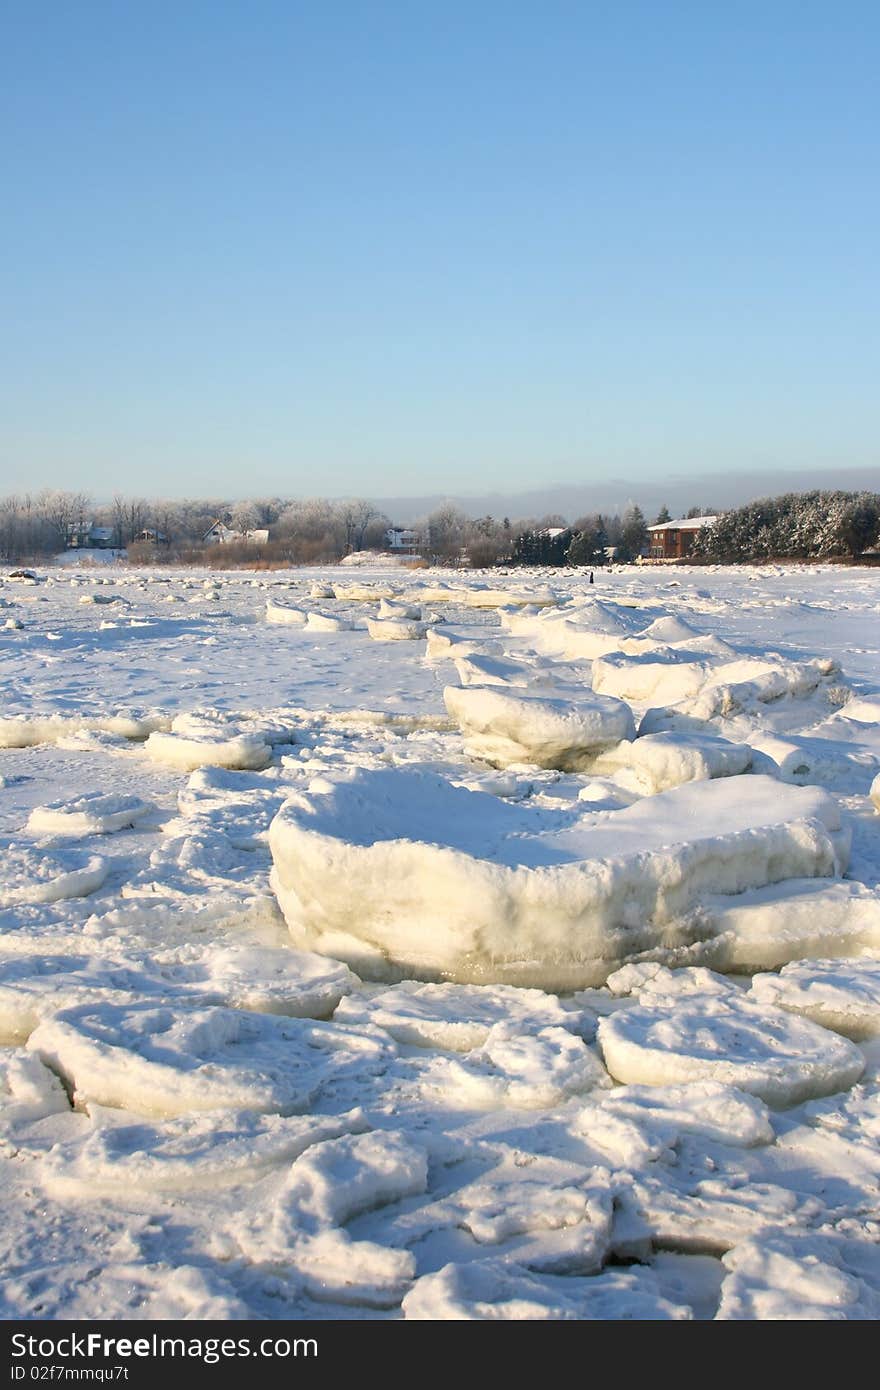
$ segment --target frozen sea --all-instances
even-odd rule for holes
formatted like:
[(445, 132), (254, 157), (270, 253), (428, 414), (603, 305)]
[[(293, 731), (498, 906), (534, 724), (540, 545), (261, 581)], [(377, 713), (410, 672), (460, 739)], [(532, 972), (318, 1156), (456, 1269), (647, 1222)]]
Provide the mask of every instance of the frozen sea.
[(874, 1319), (880, 1312), (880, 570), (841, 567), (623, 568), (616, 571), (462, 571), (359, 566), (254, 573), (134, 568), (111, 564), (40, 569), (32, 581), (0, 573), (0, 1140), (3, 1193), (1, 1317), (51, 1319)]

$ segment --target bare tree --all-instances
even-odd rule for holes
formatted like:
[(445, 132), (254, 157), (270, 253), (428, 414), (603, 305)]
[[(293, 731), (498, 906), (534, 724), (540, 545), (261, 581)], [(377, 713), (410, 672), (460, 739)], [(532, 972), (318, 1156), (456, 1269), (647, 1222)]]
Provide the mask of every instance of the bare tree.
[(450, 559), (458, 558), (470, 535), (472, 524), (464, 512), (449, 501), (443, 504), (428, 516), (420, 528), (425, 539), (425, 547), (430, 554), (443, 558)]
[(373, 504), (363, 499), (349, 499), (341, 504), (340, 508), (342, 521), (345, 531), (345, 543), (347, 552), (363, 549), (365, 533), (370, 522), (377, 514), (376, 509)]
[(297, 563), (314, 563), (337, 560), (346, 552), (347, 538), (347, 525), (344, 515), (344, 508), (320, 497), (292, 503), (282, 512), (278, 524), (279, 531), (285, 540), (290, 558)]
[(124, 547), (134, 540), (147, 525), (149, 514), (147, 503), (142, 499), (127, 499), (117, 495), (113, 498), (113, 522), (118, 547)]
[(233, 504), (230, 515), (230, 524), (233, 530), (242, 533), (246, 533), (257, 528), (259, 521), (257, 506), (251, 501), (240, 501)]
[(47, 529), (53, 548), (60, 551), (67, 547), (73, 528), (84, 528), (90, 500), (85, 493), (75, 493), (56, 490), (45, 490), (37, 497), (37, 512)]
[(382, 551), (386, 546), (386, 534), (392, 524), (391, 519), (382, 513), (376, 512), (371, 518), (364, 531), (362, 541), (358, 549)]

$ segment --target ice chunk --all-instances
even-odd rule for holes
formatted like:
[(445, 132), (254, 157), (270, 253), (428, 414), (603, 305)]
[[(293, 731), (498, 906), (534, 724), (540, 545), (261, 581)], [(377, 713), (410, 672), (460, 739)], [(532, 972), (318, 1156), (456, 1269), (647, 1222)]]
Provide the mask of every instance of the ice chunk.
[(634, 737), (635, 728), (631, 709), (621, 701), (588, 694), (577, 701), (516, 695), (494, 689), (448, 687), (443, 691), (446, 708), (465, 734), (467, 751), (496, 765), (505, 766), (515, 762), (530, 762), (542, 767), (573, 771), (585, 769), (603, 748)]
[(774, 969), (798, 959), (858, 955), (863, 949), (880, 950), (880, 896), (858, 883), (795, 879), (742, 894), (735, 898), (707, 898), (706, 909), (717, 938), (717, 960), (725, 969), (752, 971)]
[(807, 778), (811, 774), (813, 758), (801, 743), (772, 734), (760, 733), (750, 739), (751, 745), (754, 749), (763, 754), (778, 768), (780, 777), (785, 781)]
[(542, 1109), (552, 1107), (571, 1095), (610, 1085), (609, 1078), (595, 1054), (581, 1039), (563, 1027), (547, 1027), (525, 1035), (516, 1024), (498, 1023), (491, 1029), (483, 1046), (469, 1053), (465, 1060), (447, 1059), (431, 1064), (428, 1073), (433, 1088), (450, 1104), (470, 1109)]
[(611, 1236), (611, 1203), (607, 1171), (593, 1169), (582, 1183), (566, 1182), (564, 1174), (555, 1181), (544, 1179), (541, 1161), (525, 1170), (513, 1168), (510, 1178), (493, 1176), (460, 1189), (445, 1205), (457, 1208), (456, 1225), (470, 1233), (477, 1245), (501, 1247), (506, 1260), (548, 1273), (585, 1274), (599, 1270), (608, 1252)]
[(688, 1320), (692, 1317), (690, 1306), (672, 1303), (661, 1295), (655, 1274), (647, 1267), (605, 1271), (590, 1277), (537, 1276), (501, 1260), (487, 1260), (447, 1265), (435, 1273), (421, 1277), (402, 1301), (404, 1316), (412, 1320)]
[(353, 602), (368, 602), (377, 603), (383, 599), (394, 599), (398, 592), (396, 588), (379, 582), (354, 582), (343, 584), (333, 584), (333, 593), (337, 599)]
[(307, 613), (304, 609), (277, 603), (273, 600), (266, 600), (266, 621), (273, 624), (284, 625), (303, 626), (307, 619)]
[(228, 718), (213, 712), (204, 712), (176, 716), (170, 733), (157, 732), (150, 735), (145, 746), (147, 754), (155, 760), (185, 771), (207, 766), (244, 769), (262, 769), (271, 761), (272, 752), (269, 740), (257, 733), (243, 732)]
[[(396, 1307), (411, 1285), (415, 1271), (415, 1259), (411, 1252), (392, 1248), (374, 1241), (351, 1239), (345, 1231), (331, 1226), (307, 1236), (291, 1236), (289, 1253), (277, 1260), (286, 1270), (290, 1270), (312, 1299), (337, 1304), (379, 1309)], [(256, 1263), (261, 1261), (261, 1252), (253, 1252)]]
[(599, 774), (610, 774), (623, 785), (642, 794), (651, 795), (688, 782), (742, 774), (751, 767), (752, 751), (750, 747), (707, 734), (666, 732), (626, 741), (600, 754), (593, 764), (592, 771)]
[(476, 586), (467, 590), (465, 600), (466, 607), (476, 608), (496, 608), (502, 606), (554, 606), (558, 601), (557, 596), (550, 591), (518, 592), (506, 589)]
[(387, 1308), (398, 1303), (412, 1280), (416, 1264), (410, 1252), (386, 1248), (372, 1241), (354, 1240), (338, 1227), (361, 1214), (425, 1192), (427, 1185), (427, 1152), (400, 1133), (391, 1131), (350, 1135), (316, 1144), (295, 1161), (283, 1188), (271, 1204), (264, 1203), (256, 1217), (250, 1213), (232, 1228), (242, 1250), (258, 1264), (282, 1267), (298, 1275), (313, 1298)]
[(515, 804), (452, 785), (438, 775), (410, 768), (354, 769), (323, 778), (306, 793), (295, 794), (272, 821), (269, 837), (274, 864), (271, 880), (295, 944), (346, 960), (362, 976), (393, 980), (406, 976), (484, 983), (504, 982), (558, 989), (600, 984), (615, 967), (647, 950), (675, 947), (715, 935), (715, 926), (693, 913), (704, 897), (719, 892), (735, 893), (787, 877), (840, 872), (847, 851), (835, 802), (819, 789), (788, 787), (760, 775), (689, 784), (618, 811), (593, 813), (582, 803), (567, 811), (548, 811), (527, 802)]
[[(132, 1118), (128, 1113), (91, 1103), (88, 1110), (92, 1124), (86, 1132), (54, 1145), (41, 1166), (39, 1179), (46, 1190), (58, 1199), (124, 1194), (131, 1191), (150, 1192), (209, 1190), (258, 1180), (272, 1169), (291, 1163), (313, 1145), (367, 1127), (361, 1111), (351, 1111), (339, 1116), (285, 1116), (229, 1111), (201, 1112), (158, 1121)], [(56, 1078), (56, 1083), (67, 1109), (67, 1100)], [(27, 1057), (33, 1065), (41, 1065), (36, 1057)]]
[(463, 686), (470, 686), (474, 685), (525, 688), (534, 678), (534, 672), (520, 663), (489, 655), (474, 653), (467, 656), (459, 654), (454, 647), (451, 652), (458, 674)]
[(61, 801), (38, 807), (31, 812), (28, 822), (28, 829), (36, 834), (78, 838), (93, 834), (106, 834), (132, 827), (155, 809), (153, 804), (133, 795), (105, 794), (92, 793), (71, 801)]
[(202, 953), (199, 963), (167, 967), (169, 979), (192, 994), (208, 1000), (262, 1013), (270, 1013), (296, 1017), (321, 1017), (331, 1014), (344, 995), (357, 986), (357, 978), (342, 964), (320, 955), (283, 948), (237, 945), (211, 946)]
[(672, 615), (656, 619), (639, 634), (639, 639), (666, 645), (671, 645), (700, 638), (702, 634), (688, 622), (679, 615)]
[(19, 715), (0, 719), (0, 748), (22, 748), (34, 746), (43, 743), (55, 743), (58, 739), (83, 726), (85, 721), (59, 715), (35, 716)]
[(880, 698), (852, 698), (847, 701), (843, 713), (847, 719), (860, 723), (874, 724), (880, 721)]
[(594, 661), (592, 671), (593, 688), (597, 691), (642, 703), (653, 701), (664, 704), (677, 704), (697, 695), (710, 678), (713, 662), (710, 653), (696, 654), (676, 648), (658, 648), (639, 656), (610, 653)]
[(813, 1097), (829, 1094), (856, 1084), (864, 1069), (864, 1057), (854, 1045), (812, 1023), (746, 997), (733, 986), (707, 990), (685, 970), (681, 980), (654, 977), (637, 1006), (618, 1011), (600, 1021), (597, 1034), (607, 1068), (621, 1082), (656, 1086), (714, 1079), (755, 1095), (774, 1106), (785, 1107)]
[(758, 1003), (775, 1005), (856, 1040), (880, 1035), (880, 960), (808, 960), (786, 965), (779, 975), (763, 974), (755, 976), (752, 982), (751, 995)]
[(126, 739), (135, 741), (147, 739), (152, 732), (169, 728), (171, 721), (163, 714), (156, 712), (145, 712), (137, 710), (121, 709), (115, 713), (88, 721), (89, 726), (106, 733), (116, 734)]
[(351, 619), (338, 614), (331, 614), (309, 611), (306, 618), (305, 631), (312, 632), (333, 633), (352, 630), (355, 625)]
[(771, 1233), (735, 1246), (722, 1260), (729, 1273), (723, 1283), (718, 1320), (876, 1320), (880, 1315), (880, 1249), (875, 1242), (843, 1239), (827, 1235), (794, 1235)]
[(0, 1126), (8, 1126), (39, 1119), (51, 1114), (69, 1111), (70, 1107), (67, 1096), (58, 1078), (36, 1057), (19, 1049), (0, 1047)]
[(367, 619), (367, 627), (370, 637), (377, 641), (417, 640), (424, 637), (427, 630), (428, 624), (419, 620), (390, 618)]
[(421, 984), (411, 981), (404, 981), (392, 988), (350, 995), (341, 1002), (334, 1016), (335, 1022), (359, 1024), (371, 1023), (383, 1028), (402, 1044), (420, 1047), (435, 1047), (458, 1052), (467, 1052), (485, 1045), (494, 1026), (499, 1023), (510, 1023), (525, 1031), (533, 1032), (548, 1026), (575, 1027), (579, 1016), (563, 1007), (556, 997), (539, 991), (502, 985)]
[(168, 727), (170, 721), (160, 715), (152, 714), (139, 714), (123, 710), (112, 715), (89, 717), (55, 714), (43, 716), (23, 715), (0, 719), (0, 748), (25, 748), (43, 743), (56, 744), (85, 730), (118, 734), (127, 739), (144, 739), (155, 730)]
[(421, 621), (422, 617), (422, 610), (420, 605), (382, 598), (379, 603), (378, 612), (378, 619), (389, 619)]
[(631, 1085), (616, 1088), (585, 1106), (571, 1125), (573, 1132), (585, 1136), (593, 1146), (598, 1146), (616, 1166), (640, 1166), (646, 1160), (651, 1161), (680, 1142), (684, 1135), (697, 1135), (704, 1141), (745, 1148), (771, 1144), (775, 1137), (765, 1104), (755, 1096), (735, 1087), (714, 1081), (693, 1081), (686, 1084), (657, 1086)]
[(90, 895), (104, 884), (109, 871), (109, 864), (104, 858), (76, 849), (54, 849), (50, 852), (29, 847), (10, 844), (5, 849), (0, 860), (0, 907), (26, 903), (47, 903)]
[(165, 1000), (184, 993), (158, 971), (151, 974), (132, 963), (124, 963), (114, 959), (61, 953), (53, 955), (27, 951), (0, 961), (0, 1042), (22, 1044), (44, 1019), (63, 1009), (104, 1000), (112, 1002), (136, 1002), (150, 996)]
[(475, 654), (495, 655), (501, 652), (501, 646), (499, 642), (481, 637), (462, 636), (439, 627), (429, 628), (426, 634), (427, 641), (426, 660), (435, 661), (469, 656)]
[(502, 610), (502, 626), (514, 636), (527, 638), (539, 651), (571, 661), (593, 660), (607, 653), (617, 650), (631, 628), (632, 620), (629, 616), (624, 617), (610, 605), (596, 603), (574, 609), (554, 610), (543, 612), (529, 610), (519, 613)]
[(422, 1147), (413, 1143), (402, 1134), (391, 1131), (351, 1135), (326, 1141), (311, 1147), (294, 1164), (286, 1188), (285, 1201), (295, 1208), (308, 1226), (344, 1225), (360, 1213), (424, 1192), (427, 1186), (427, 1153)]
[(592, 676), (594, 689), (634, 701), (676, 706), (679, 710), (705, 720), (720, 716), (726, 717), (750, 705), (770, 702), (786, 695), (800, 698), (814, 690), (828, 672), (828, 664), (819, 659), (802, 663), (791, 662), (772, 652), (765, 657), (741, 656), (727, 644), (711, 636), (635, 654), (611, 653), (594, 662)]
[(70, 1084), (78, 1106), (95, 1102), (148, 1115), (171, 1116), (199, 1110), (240, 1109), (286, 1114), (305, 1109), (324, 1083), (361, 1070), (367, 1073), (384, 1062), (389, 1049), (375, 1039), (327, 1024), (220, 1008), (192, 1009), (139, 1005), (123, 1006), (104, 1004), (67, 1009), (39, 1025), (27, 1045)]

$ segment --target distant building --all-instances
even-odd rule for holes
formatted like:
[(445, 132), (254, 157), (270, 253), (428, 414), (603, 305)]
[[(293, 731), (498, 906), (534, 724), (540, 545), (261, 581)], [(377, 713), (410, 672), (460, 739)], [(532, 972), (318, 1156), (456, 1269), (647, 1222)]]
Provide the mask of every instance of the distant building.
[(138, 533), (135, 538), (135, 542), (153, 545), (170, 545), (170, 540), (166, 534), (153, 528), (145, 528)]
[(219, 519), (217, 519), (203, 536), (203, 544), (218, 544), (231, 543), (239, 539), (239, 534)]
[(412, 554), (416, 552), (421, 544), (421, 535), (417, 530), (395, 527), (391, 527), (386, 530), (384, 537), (386, 547), (393, 552)]
[(203, 536), (203, 544), (243, 544), (258, 545), (267, 543), (269, 539), (269, 528), (242, 531), (231, 528), (218, 518)]
[(109, 527), (97, 526), (85, 523), (76, 523), (69, 526), (67, 544), (68, 548), (75, 549), (85, 548), (92, 549), (106, 549), (113, 548), (115, 544), (115, 528)]
[(692, 553), (696, 534), (704, 527), (716, 523), (717, 515), (674, 520), (648, 527), (649, 537), (649, 549), (646, 559), (657, 561), (671, 561), (685, 559)]

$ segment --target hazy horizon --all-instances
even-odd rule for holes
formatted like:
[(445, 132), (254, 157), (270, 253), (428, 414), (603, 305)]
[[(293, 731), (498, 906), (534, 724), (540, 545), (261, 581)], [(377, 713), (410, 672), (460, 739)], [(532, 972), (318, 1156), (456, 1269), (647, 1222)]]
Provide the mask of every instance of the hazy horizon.
[(356, 496), (367, 501), (394, 523), (409, 524), (444, 504), (452, 503), (473, 517), (491, 515), (500, 520), (505, 514), (515, 519), (561, 513), (569, 522), (589, 513), (622, 514), (632, 503), (641, 507), (649, 519), (665, 505), (675, 517), (694, 507), (722, 510), (743, 505), (759, 497), (818, 490), (878, 491), (880, 475), (876, 469), (842, 469), (835, 473), (823, 472), (730, 473), (723, 478), (675, 476), (647, 481), (615, 479), (594, 483), (555, 483), (529, 489), (486, 492), (443, 491), (388, 495), (367, 489), (353, 495), (316, 490), (309, 492), (278, 491), (269, 495), (255, 491), (199, 493), (185, 492), (159, 494), (148, 488), (137, 490), (120, 486), (114, 494), (89, 494), (72, 479), (69, 490), (88, 494), (91, 509), (99, 510), (111, 507), (113, 496), (174, 504), (186, 502), (237, 503), (276, 497), (299, 501), (322, 497), (334, 502)]

